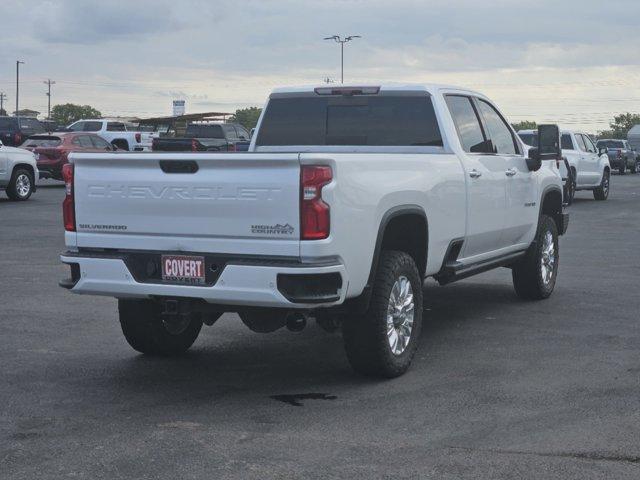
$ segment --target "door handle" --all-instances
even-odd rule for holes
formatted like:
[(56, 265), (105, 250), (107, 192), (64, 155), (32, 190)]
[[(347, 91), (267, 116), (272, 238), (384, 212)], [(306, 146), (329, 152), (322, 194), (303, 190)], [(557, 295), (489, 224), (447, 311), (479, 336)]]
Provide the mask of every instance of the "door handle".
[(512, 177), (516, 175), (517, 173), (517, 169), (512, 167), (505, 171), (505, 173), (508, 177)]
[(470, 177), (475, 179), (481, 177), (482, 173), (478, 171), (475, 169), (474, 169), (470, 171), (469, 174)]

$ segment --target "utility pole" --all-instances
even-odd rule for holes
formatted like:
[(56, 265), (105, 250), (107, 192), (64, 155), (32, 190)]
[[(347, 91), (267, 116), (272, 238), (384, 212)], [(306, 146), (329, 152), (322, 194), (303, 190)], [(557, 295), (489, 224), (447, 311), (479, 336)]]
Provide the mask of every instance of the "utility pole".
[(0, 112), (3, 111), (4, 111), (4, 102), (7, 98), (6, 94), (4, 92), (0, 92)]
[(51, 108), (51, 86), (55, 84), (57, 82), (50, 80), (52, 79), (48, 79), (42, 83), (46, 84), (48, 87), (48, 91), (46, 94), (48, 98), (48, 111), (47, 120), (51, 120), (50, 116)]
[(16, 117), (19, 117), (19, 66), (20, 64), (24, 64), (25, 62), (17, 60), (16, 63), (16, 109), (15, 113)]
[(324, 40), (334, 40), (335, 42), (340, 44), (341, 48), (341, 83), (344, 84), (344, 44), (356, 38), (362, 38), (358, 35), (354, 35), (348, 36), (343, 39), (338, 35), (332, 35), (334, 36), (324, 38)]

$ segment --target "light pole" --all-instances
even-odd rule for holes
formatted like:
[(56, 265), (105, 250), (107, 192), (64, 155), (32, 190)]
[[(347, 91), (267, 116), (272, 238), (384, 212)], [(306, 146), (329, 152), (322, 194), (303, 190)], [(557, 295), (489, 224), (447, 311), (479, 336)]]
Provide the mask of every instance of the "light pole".
[(352, 35), (348, 36), (343, 39), (338, 35), (332, 35), (334, 36), (324, 38), (324, 40), (334, 40), (335, 42), (340, 44), (341, 48), (341, 83), (344, 84), (344, 44), (356, 38), (362, 38), (358, 35)]
[(19, 66), (20, 64), (24, 64), (25, 62), (17, 60), (16, 63), (16, 114), (15, 112), (16, 117), (19, 117)]
[(49, 79), (43, 82), (43, 83), (48, 86), (48, 91), (46, 94), (48, 98), (48, 111), (47, 120), (50, 120), (51, 104), (51, 86), (55, 84), (57, 82), (50, 80), (52, 79)]

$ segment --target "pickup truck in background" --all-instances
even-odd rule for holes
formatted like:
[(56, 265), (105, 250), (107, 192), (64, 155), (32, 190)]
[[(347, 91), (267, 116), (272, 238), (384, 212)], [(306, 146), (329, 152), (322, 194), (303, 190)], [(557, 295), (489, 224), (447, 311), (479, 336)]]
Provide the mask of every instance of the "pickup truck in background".
[(120, 323), (126, 340), (137, 351), (152, 355), (174, 355), (188, 350), (204, 325), (211, 325), (225, 312), (237, 312), (245, 325), (256, 332), (271, 332), (283, 327), (300, 331), (312, 317), (326, 330), (342, 329), (347, 356), (355, 371), (390, 378), (406, 372), (418, 347), (423, 315), (423, 280), (431, 276), (444, 285), (500, 266), (509, 268), (516, 294), (523, 299), (545, 299), (553, 292), (559, 268), (559, 238), (567, 229), (568, 215), (563, 212), (559, 130), (555, 125), (539, 126), (540, 148), (526, 148), (495, 105), (483, 94), (460, 88), (434, 85), (278, 88), (271, 94), (246, 154), (210, 153), (179, 154), (72, 154), (63, 171), (67, 193), (63, 205), (66, 251), (61, 256), (71, 275), (60, 284), (74, 293), (117, 297)]
[(153, 135), (149, 132), (131, 131), (127, 130), (126, 124), (123, 122), (104, 119), (82, 119), (68, 126), (67, 130), (77, 132), (90, 132), (98, 135), (119, 149), (135, 152), (143, 152), (150, 151), (152, 142)]
[[(592, 190), (595, 200), (603, 201), (607, 199), (610, 191), (610, 181), (611, 167), (608, 158), (604, 149), (596, 147), (588, 134), (582, 132), (563, 130), (561, 134), (561, 146), (563, 161), (560, 165), (560, 172), (564, 182), (564, 200), (567, 205), (572, 205), (576, 191), (585, 190)], [(522, 141), (529, 146), (538, 147), (538, 135), (537, 130), (520, 130), (518, 134)]]
[(640, 161), (636, 152), (629, 144), (628, 140), (614, 139), (599, 139), (596, 144), (598, 148), (602, 148), (607, 150), (607, 154), (612, 168), (621, 174), (625, 173), (627, 169), (634, 174), (640, 172)]
[(249, 132), (240, 124), (228, 123), (192, 123), (188, 125), (183, 137), (158, 137), (153, 139), (152, 144), (152, 150), (169, 152), (182, 151), (202, 152), (205, 151), (236, 151), (239, 143), (246, 144), (250, 138)]

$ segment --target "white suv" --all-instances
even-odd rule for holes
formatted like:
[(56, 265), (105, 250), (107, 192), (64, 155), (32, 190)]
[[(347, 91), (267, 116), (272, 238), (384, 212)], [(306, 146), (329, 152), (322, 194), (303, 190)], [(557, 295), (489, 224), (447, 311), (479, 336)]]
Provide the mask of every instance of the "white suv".
[(5, 146), (0, 141), (0, 188), (4, 188), (7, 195), (11, 200), (23, 201), (28, 199), (36, 189), (36, 184), (39, 177), (39, 172), (37, 166), (36, 159), (33, 153), (27, 150), (13, 147)]

